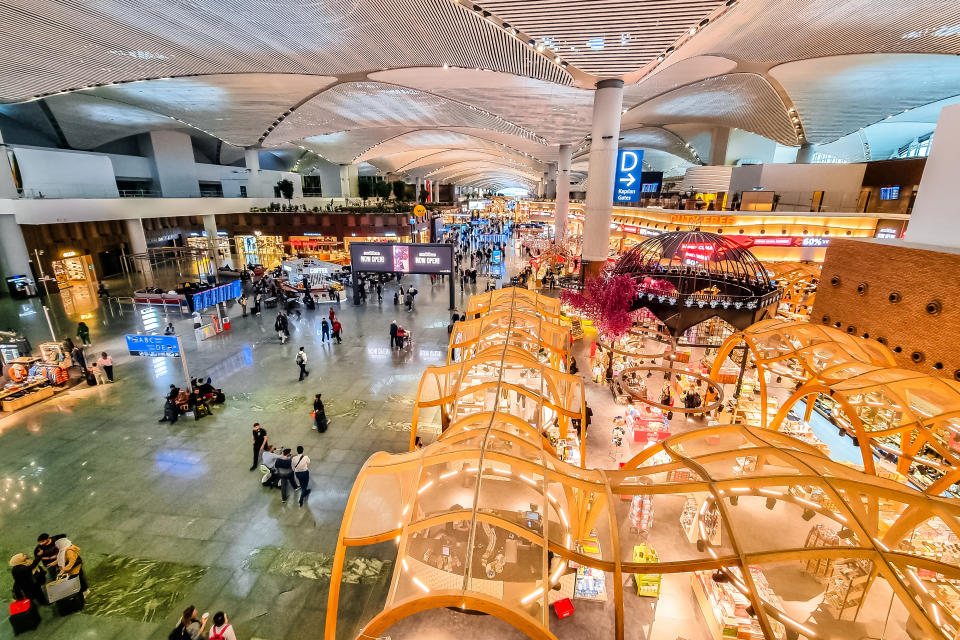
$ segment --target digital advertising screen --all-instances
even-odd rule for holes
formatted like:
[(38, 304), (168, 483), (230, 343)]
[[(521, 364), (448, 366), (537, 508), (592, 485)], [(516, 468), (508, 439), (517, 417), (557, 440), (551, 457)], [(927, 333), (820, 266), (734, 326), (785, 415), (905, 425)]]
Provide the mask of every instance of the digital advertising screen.
[(399, 243), (391, 244), (350, 242), (351, 266), (355, 271), (418, 273), (446, 273), (452, 270), (452, 246), (448, 244), (415, 244)]

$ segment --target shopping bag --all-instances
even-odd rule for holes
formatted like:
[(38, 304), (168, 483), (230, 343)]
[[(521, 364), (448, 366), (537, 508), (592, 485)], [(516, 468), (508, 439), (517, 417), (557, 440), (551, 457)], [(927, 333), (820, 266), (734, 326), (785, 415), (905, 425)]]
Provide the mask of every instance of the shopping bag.
[(44, 585), (44, 590), (46, 594), (48, 602), (51, 604), (80, 592), (80, 581), (78, 575), (77, 577), (63, 578), (48, 583)]

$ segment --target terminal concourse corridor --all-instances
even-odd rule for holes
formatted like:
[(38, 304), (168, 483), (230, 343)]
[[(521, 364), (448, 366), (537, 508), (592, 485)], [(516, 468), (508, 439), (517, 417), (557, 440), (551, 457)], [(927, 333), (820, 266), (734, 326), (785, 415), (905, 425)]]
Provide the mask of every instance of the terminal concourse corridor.
[[(446, 360), (448, 294), (445, 284), (431, 286), (427, 276), (405, 277), (421, 291), (413, 313), (391, 303), (395, 282), (385, 287), (384, 303), (356, 307), (343, 301), (335, 310), (344, 325), (343, 345), (321, 344), (319, 324), (328, 304), (293, 321), (290, 341), (281, 346), (273, 327), (276, 310), (243, 319), (235, 305), (230, 332), (197, 344), (188, 315), (173, 321), (183, 340), (191, 375), (208, 377), (226, 393), (227, 403), (199, 421), (184, 415), (176, 424), (158, 423), (168, 385), (185, 383), (178, 360), (128, 357), (121, 335), (138, 330), (132, 313), (113, 316), (101, 305), (89, 320), (94, 353), (106, 349), (115, 359), (116, 384), (92, 387), (83, 384), (14, 415), (0, 414), (0, 550), (6, 559), (19, 551), (31, 555), (39, 532), (64, 533), (80, 548), (91, 590), (84, 611), (61, 619), (44, 606), (42, 625), (24, 638), (62, 639), (166, 638), (186, 604), (195, 604), (200, 612), (225, 610), (241, 639), (284, 640), (321, 637), (332, 555), (347, 496), (363, 461), (374, 451), (403, 451), (408, 445), (412, 399), (424, 367)], [(311, 461), (312, 491), (302, 509), (295, 499), (281, 505), (279, 491), (261, 488), (259, 472), (249, 472), (252, 424), (260, 421), (277, 447), (303, 445)], [(378, 547), (383, 556), (357, 558), (346, 571), (341, 612), (344, 638), (352, 631), (350, 621), (379, 610), (396, 551), (388, 544)], [(0, 327), (20, 326), (34, 344), (50, 338), (40, 300), (18, 301), (0, 300)], [(387, 327), (394, 318), (414, 334), (410, 350), (391, 352)], [(310, 429), (313, 394), (322, 393), (331, 427), (324, 435)], [(306, 347), (311, 375), (301, 384), (294, 358), (299, 345)], [(61, 335), (73, 335), (79, 315), (67, 317), (56, 307)], [(0, 591), (10, 593), (10, 571), (0, 572)], [(0, 639), (13, 637), (9, 624), (0, 625)], [(467, 296), (484, 285), (468, 286)], [(119, 293), (123, 283), (108, 283)], [(433, 433), (420, 431), (429, 442)]]

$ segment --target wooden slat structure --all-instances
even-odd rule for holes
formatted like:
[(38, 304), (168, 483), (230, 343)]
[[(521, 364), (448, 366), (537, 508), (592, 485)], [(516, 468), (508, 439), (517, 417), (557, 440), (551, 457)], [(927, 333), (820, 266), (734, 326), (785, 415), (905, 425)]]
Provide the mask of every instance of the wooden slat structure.
[[(375, 453), (363, 466), (349, 498), (337, 544), (328, 603), (325, 638), (335, 640), (343, 564), (348, 549), (396, 539), (397, 559), (382, 612), (362, 624), (357, 638), (380, 637), (402, 619), (430, 609), (456, 607), (495, 615), (532, 638), (554, 640), (549, 610), (550, 596), (571, 572), (570, 562), (615, 574), (612, 609), (616, 639), (624, 638), (623, 575), (719, 571), (748, 599), (766, 638), (776, 638), (784, 628), (808, 638), (824, 637), (829, 619), (794, 620), (757, 582), (752, 571), (764, 565), (822, 559), (870, 561), (872, 584), (881, 578), (926, 638), (950, 638), (958, 630), (957, 616), (918, 585), (917, 570), (931, 571), (949, 580), (960, 580), (960, 566), (897, 548), (921, 522), (936, 517), (960, 533), (960, 503), (931, 496), (831, 461), (811, 446), (774, 431), (740, 426), (717, 426), (677, 435), (649, 448), (619, 470), (584, 469), (562, 462), (542, 434), (541, 416), (552, 411), (558, 420), (571, 407), (558, 402), (554, 386), (566, 376), (509, 344), (509, 338), (502, 343), (498, 362), (490, 344), (469, 360), (426, 371), (417, 403), (454, 402), (450, 423), (434, 444), (404, 454)], [(698, 495), (702, 500), (701, 512), (717, 513), (716, 531), (701, 523), (692, 541), (680, 541), (668, 556), (655, 563), (635, 563), (632, 546), (622, 539), (629, 529), (618, 508), (618, 497)], [(812, 548), (757, 545), (757, 534), (805, 526), (812, 516), (834, 525), (843, 534), (835, 545)], [(508, 303), (511, 295), (529, 301), (527, 291), (509, 289), (470, 305), (481, 314), (498, 312), (501, 305), (528, 312)], [(535, 405), (533, 413), (517, 410), (514, 377), (524, 370), (543, 386), (522, 396)], [(464, 399), (482, 385), (485, 401), (467, 413)], [(652, 524), (676, 537), (677, 520), (664, 518)], [(739, 513), (750, 501), (767, 501), (768, 508)], [(477, 385), (464, 383), (482, 369), (488, 378)], [(880, 503), (897, 505), (895, 512), (879, 508)], [(584, 548), (587, 537), (596, 544), (596, 551)]]

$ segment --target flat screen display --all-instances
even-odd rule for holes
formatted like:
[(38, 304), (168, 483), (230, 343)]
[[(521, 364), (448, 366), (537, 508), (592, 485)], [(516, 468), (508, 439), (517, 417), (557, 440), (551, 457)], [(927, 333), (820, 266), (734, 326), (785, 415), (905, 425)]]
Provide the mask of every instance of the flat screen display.
[(642, 183), (641, 193), (656, 193), (659, 189), (659, 183)]
[(351, 266), (353, 270), (364, 272), (439, 273), (451, 272), (452, 266), (452, 246), (448, 244), (362, 243), (350, 242)]
[(888, 187), (882, 187), (880, 191), (881, 191), (881, 200), (899, 200), (900, 196), (900, 186), (892, 186)]

